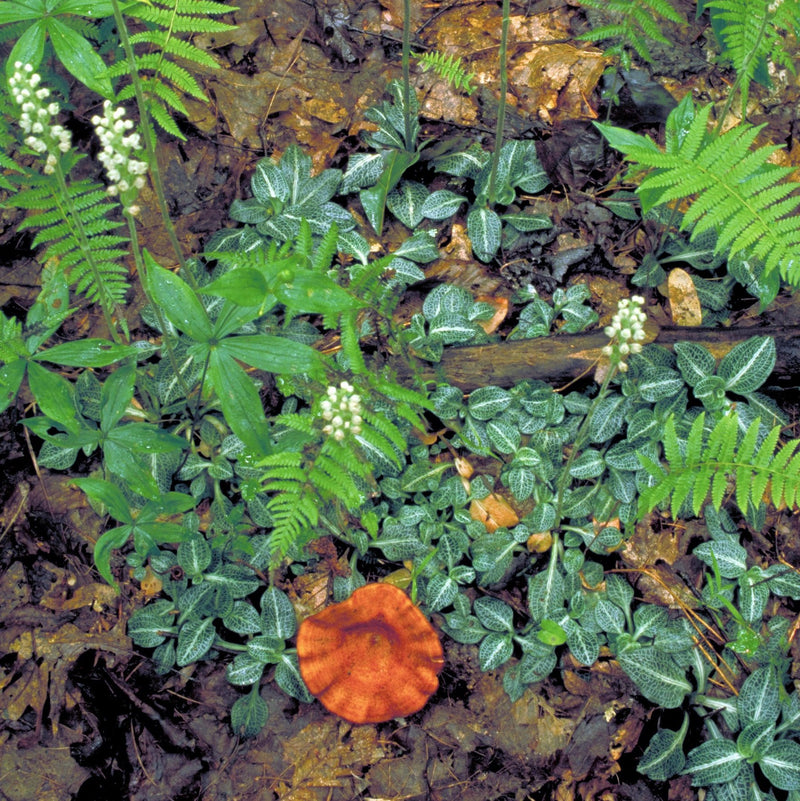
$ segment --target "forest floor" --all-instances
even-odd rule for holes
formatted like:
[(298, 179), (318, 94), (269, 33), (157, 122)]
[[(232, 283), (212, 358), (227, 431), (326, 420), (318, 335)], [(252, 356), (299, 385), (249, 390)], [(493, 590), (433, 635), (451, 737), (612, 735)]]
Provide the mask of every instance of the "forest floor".
[[(33, 444), (18, 421), (26, 414), (22, 400), (0, 417), (0, 502), (0, 800), (5, 801), (84, 801), (88, 799), (345, 801), (349, 799), (431, 799), (460, 801), (697, 798), (688, 776), (662, 786), (637, 774), (634, 768), (655, 722), (678, 723), (643, 700), (613, 660), (604, 658), (588, 669), (564, 659), (555, 673), (512, 704), (502, 687), (502, 670), (481, 673), (475, 648), (444, 639), (446, 664), (438, 691), (420, 713), (384, 724), (353, 726), (329, 714), (317, 703), (300, 705), (267, 681), (261, 691), (270, 711), (268, 726), (254, 740), (238, 741), (226, 717), (238, 691), (227, 682), (222, 661), (199, 663), (161, 678), (125, 635), (126, 621), (146, 596), (134, 581), (117, 596), (93, 570), (91, 551), (103, 525), (66, 475), (36, 468)], [(388, 79), (400, 77), (401, 0), (241, 0), (231, 33), (193, 39), (214, 54), (221, 66), (198, 76), (212, 103), (191, 102), (183, 142), (164, 137), (158, 154), (180, 242), (195, 254), (227, 218), (232, 199), (246, 197), (254, 162), (296, 143), (312, 156), (315, 170), (342, 166), (358, 146), (366, 109), (381, 99)], [(544, 293), (580, 279), (588, 283), (601, 317), (614, 307), (636, 265), (630, 224), (604, 210), (596, 195), (620, 169), (620, 159), (603, 145), (591, 122), (603, 113), (600, 82), (607, 63), (600, 50), (575, 39), (591, 22), (577, 5), (545, 1), (516, 4), (512, 10), (507, 138), (534, 138), (553, 185), (536, 210), (553, 216), (558, 232), (529, 257), (487, 267), (473, 260), (456, 226), (426, 278), (459, 282), (484, 296), (508, 296), (519, 286), (532, 283)], [(467, 97), (432, 74), (415, 71), (414, 82), (422, 104), (423, 138), (432, 138), (431, 153), (477, 139), (491, 146), (497, 110), (500, 5), (484, 0), (414, 4), (415, 47), (455, 53), (465, 59), (479, 89)], [(712, 64), (713, 35), (704, 22), (694, 22), (694, 4), (681, 3), (687, 25), (666, 25), (670, 46), (655, 46), (649, 70), (630, 77), (611, 119), (655, 136), (673, 104), (687, 93), (714, 103), (728, 90), (726, 71)], [(654, 516), (641, 524), (625, 558), (629, 567), (661, 562), (690, 586), (700, 577), (685, 555), (703, 533), (698, 520), (678, 525)], [(751, 121), (765, 124), (764, 140), (787, 144), (787, 163), (800, 164), (797, 80), (790, 77), (772, 90), (754, 88), (758, 103)], [(7, 314), (22, 313), (36, 298), (40, 266), (14, 244), (13, 215), (6, 213), (0, 247), (14, 253), (0, 268), (0, 305)], [(778, 556), (800, 565), (800, 519), (772, 512), (764, 535), (745, 542), (755, 563)], [(162, 265), (176, 266), (154, 202), (142, 201), (141, 242)], [(770, 309), (772, 325), (794, 325), (800, 316), (791, 294), (783, 291)], [(88, 315), (62, 334), (65, 339), (102, 335), (102, 320)], [(87, 128), (96, 99), (74, 94), (73, 122)], [(752, 303), (733, 312), (728, 327), (761, 325)], [(381, 241), (387, 252), (408, 233), (393, 221)], [(672, 324), (679, 309), (663, 298), (662, 323)], [(133, 296), (128, 310), (135, 326), (144, 297)], [(658, 590), (641, 584), (636, 594), (653, 599)], [(790, 367), (783, 366), (785, 388), (796, 384)], [(771, 609), (771, 613), (797, 616), (797, 608)], [(794, 677), (800, 652), (793, 642)]]

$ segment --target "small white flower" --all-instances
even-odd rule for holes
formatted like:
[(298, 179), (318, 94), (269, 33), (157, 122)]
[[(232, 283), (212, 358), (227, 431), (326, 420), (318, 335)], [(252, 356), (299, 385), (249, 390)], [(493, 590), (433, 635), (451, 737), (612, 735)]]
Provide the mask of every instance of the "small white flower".
[(604, 329), (604, 333), (612, 341), (602, 349), (604, 355), (624, 373), (627, 369), (627, 360), (628, 355), (640, 353), (642, 348), (641, 342), (645, 339), (644, 323), (646, 322), (646, 316), (641, 307), (644, 303), (644, 297), (635, 295), (628, 299), (621, 299), (618, 303), (618, 308), (612, 319), (612, 324)]
[(325, 397), (319, 402), (320, 416), (325, 422), (322, 432), (340, 442), (350, 433), (357, 434), (361, 432), (362, 415), (361, 396), (355, 393), (353, 385), (347, 381), (341, 381), (338, 387), (330, 385), (326, 388)]

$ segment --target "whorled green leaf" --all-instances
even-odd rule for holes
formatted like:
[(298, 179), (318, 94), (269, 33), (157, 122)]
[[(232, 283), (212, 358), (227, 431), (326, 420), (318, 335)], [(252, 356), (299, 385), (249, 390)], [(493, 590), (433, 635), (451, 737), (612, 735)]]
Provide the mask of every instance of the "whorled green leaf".
[(222, 352), (258, 369), (277, 374), (315, 373), (321, 368), (322, 360), (318, 352), (308, 345), (285, 337), (266, 334), (248, 334), (223, 338), (218, 347)]
[(110, 98), (114, 95), (110, 80), (105, 75), (107, 66), (97, 52), (96, 46), (90, 42), (72, 26), (54, 16), (49, 18), (47, 26), (53, 48), (59, 60), (70, 73), (88, 88), (105, 98)]
[(140, 356), (147, 352), (136, 346), (119, 344), (100, 338), (89, 338), (60, 344), (34, 354), (32, 358), (37, 361), (45, 361), (60, 365), (84, 367), (104, 367), (135, 355)]
[(248, 375), (232, 356), (217, 348), (212, 350), (209, 364), (208, 375), (218, 396), (226, 420), (231, 429), (248, 448), (261, 455), (270, 453), (270, 430), (257, 389)]
[(76, 432), (79, 427), (73, 385), (59, 374), (48, 370), (34, 362), (29, 362), (28, 367), (28, 384), (33, 395), (41, 410), (45, 415), (58, 423), (70, 432)]

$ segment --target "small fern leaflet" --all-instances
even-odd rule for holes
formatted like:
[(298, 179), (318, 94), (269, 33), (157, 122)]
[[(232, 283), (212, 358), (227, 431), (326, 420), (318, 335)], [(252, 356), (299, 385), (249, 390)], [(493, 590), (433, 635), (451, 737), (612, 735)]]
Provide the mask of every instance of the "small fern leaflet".
[(414, 57), (418, 59), (424, 70), (434, 70), (439, 77), (451, 84), (455, 89), (465, 91), (470, 94), (475, 91), (475, 87), (470, 84), (476, 74), (472, 72), (468, 73), (461, 59), (453, 54), (447, 55), (439, 51), (428, 53), (411, 53)]

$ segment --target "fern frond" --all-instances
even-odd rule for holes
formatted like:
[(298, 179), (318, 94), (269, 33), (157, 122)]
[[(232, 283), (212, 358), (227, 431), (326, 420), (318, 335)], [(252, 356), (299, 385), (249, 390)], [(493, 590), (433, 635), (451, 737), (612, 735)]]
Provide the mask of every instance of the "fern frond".
[[(99, 183), (83, 179), (64, 184), (32, 170), (28, 170), (13, 178), (15, 183), (29, 185), (9, 198), (8, 204), (33, 212), (19, 225), (18, 230), (38, 229), (32, 243), (34, 248), (43, 247), (39, 257), (41, 261), (56, 260), (62, 265), (71, 288), (92, 302), (98, 302), (110, 316), (115, 306), (122, 303), (129, 288), (127, 268), (121, 260), (127, 253), (128, 238), (117, 233), (123, 223), (111, 218), (120, 208)], [(63, 171), (66, 177), (81, 158), (68, 153), (63, 159)]]
[[(219, 66), (212, 56), (189, 41), (186, 35), (229, 31), (236, 27), (213, 18), (237, 10), (232, 6), (210, 0), (150, 0), (126, 7), (125, 17), (145, 24), (147, 29), (128, 36), (134, 48), (134, 64), (121, 62), (108, 69), (108, 76), (114, 78), (129, 74), (134, 69), (142, 81), (148, 113), (158, 125), (177, 138), (185, 139), (172, 116), (175, 111), (186, 116), (186, 108), (180, 96), (189, 96), (207, 102), (205, 93), (191, 71), (192, 66), (215, 70)], [(119, 97), (122, 101), (133, 95), (132, 86), (121, 89)]]
[(606, 24), (598, 26), (578, 37), (578, 39), (595, 42), (611, 39), (620, 41), (606, 51), (606, 55), (618, 55), (625, 69), (630, 67), (630, 58), (625, 49), (633, 50), (643, 61), (651, 62), (651, 55), (646, 39), (664, 43), (669, 43), (660, 29), (657, 20), (661, 18), (677, 23), (686, 22), (668, 0), (579, 0), (581, 5), (599, 10), (611, 20)]
[(711, 7), (716, 18), (723, 20), (725, 24), (721, 31), (725, 55), (729, 57), (737, 74), (737, 84), (740, 89), (743, 115), (747, 107), (750, 85), (754, 79), (758, 65), (768, 59), (781, 63), (787, 54), (784, 48), (785, 34), (796, 31), (798, 24), (798, 3), (794, 0), (783, 3), (772, 3), (767, 0), (709, 0), (707, 5)]
[(476, 90), (470, 83), (475, 76), (474, 72), (467, 72), (461, 58), (452, 54), (447, 55), (439, 51), (425, 53), (412, 53), (413, 57), (418, 59), (424, 71), (432, 69), (437, 75), (458, 90), (466, 91), (470, 95)]
[(288, 490), (270, 499), (267, 503), (267, 508), (272, 517), (273, 527), (270, 533), (270, 548), (274, 557), (281, 558), (287, 554), (293, 545), (305, 535), (309, 534), (318, 523), (318, 499), (310, 487), (302, 484), (295, 484), (292, 492)]
[[(655, 484), (640, 495), (640, 510), (642, 514), (671, 498), (671, 510), (674, 517), (691, 491), (693, 512), (696, 516), (704, 506), (710, 488), (712, 505), (719, 510), (727, 484), (732, 478), (735, 482), (735, 501), (741, 511), (746, 512), (750, 505), (756, 507), (767, 498), (777, 507), (796, 508), (800, 491), (800, 439), (794, 439), (779, 447), (780, 426), (776, 426), (759, 442), (762, 432), (759, 418), (750, 424), (743, 436), (739, 439), (739, 419), (735, 413), (722, 417), (704, 437), (705, 413), (701, 413), (692, 424), (684, 453), (680, 448), (673, 418), (667, 420), (662, 437), (666, 469), (639, 457), (644, 467), (655, 478)], [(704, 440), (705, 444), (698, 450), (696, 443)]]
[(203, 65), (211, 69), (215, 69), (219, 66), (216, 60), (205, 51), (190, 42), (172, 37), (168, 37), (164, 31), (144, 31), (131, 35), (130, 40), (132, 44), (149, 44), (161, 51), (178, 57), (186, 61)]
[[(310, 257), (310, 266), (312, 270), (319, 273), (323, 273), (330, 269), (334, 258), (338, 250), (338, 227), (334, 224), (329, 229), (317, 246), (316, 250)], [(310, 228), (307, 228), (309, 242), (311, 242), (311, 233)], [(301, 235), (305, 228), (301, 226)]]
[(353, 475), (362, 476), (369, 472), (369, 467), (357, 459), (349, 446), (343, 447), (330, 438), (315, 460), (308, 479), (320, 496), (329, 500), (338, 499), (351, 511), (363, 503), (364, 497), (353, 479)]
[(360, 345), (358, 317), (356, 310), (350, 310), (341, 314), (339, 319), (341, 342), (343, 352), (347, 360), (349, 370), (355, 375), (365, 375), (369, 373)]
[(718, 233), (714, 253), (733, 255), (740, 252), (763, 261), (766, 272), (777, 270), (783, 278), (794, 285), (800, 284), (800, 197), (796, 192), (800, 183), (788, 179), (794, 168), (774, 165), (768, 161), (778, 147), (769, 145), (750, 150), (751, 146), (763, 126), (751, 126), (744, 123), (716, 137), (707, 133), (710, 105), (696, 112), (683, 138), (669, 143), (667, 151), (657, 151), (651, 140), (633, 134), (626, 143), (613, 136), (614, 129), (608, 128), (612, 143), (640, 168), (644, 167), (652, 170), (639, 186), (644, 212), (655, 206), (691, 198), (690, 205), (681, 222), (682, 229), (691, 229), (691, 239), (713, 228)]

